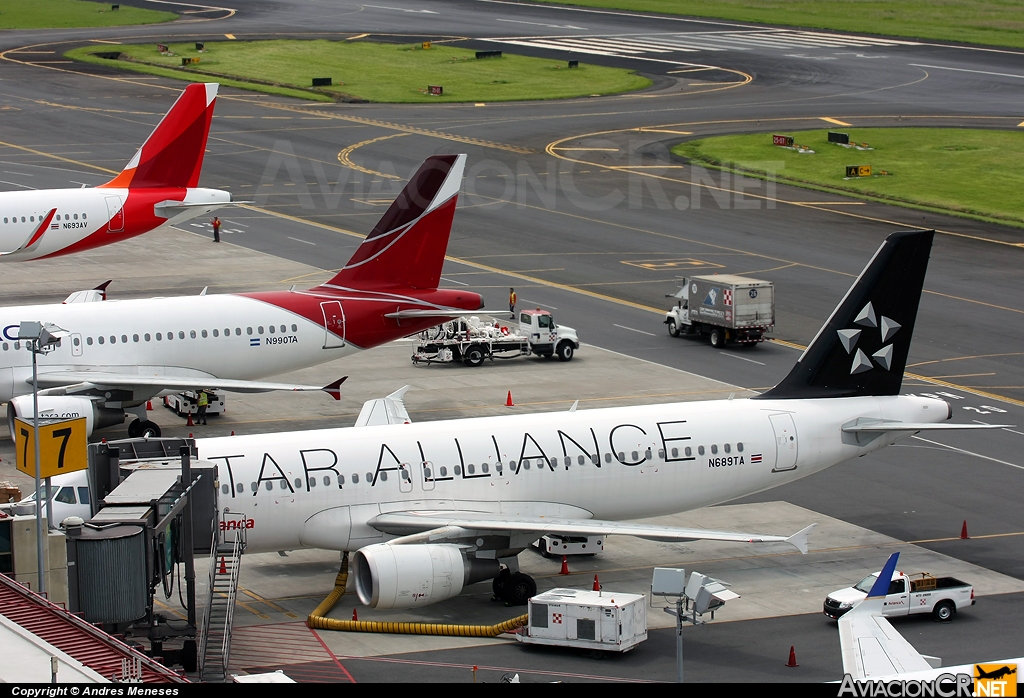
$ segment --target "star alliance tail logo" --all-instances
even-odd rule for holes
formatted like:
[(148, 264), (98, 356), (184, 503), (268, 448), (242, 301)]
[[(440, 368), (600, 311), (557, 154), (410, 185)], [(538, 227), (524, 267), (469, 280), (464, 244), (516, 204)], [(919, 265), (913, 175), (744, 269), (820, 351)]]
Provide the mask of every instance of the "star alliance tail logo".
[(866, 328), (876, 328), (880, 330), (881, 341), (884, 346), (869, 357), (863, 350), (857, 347), (858, 341), (864, 329), (845, 329), (836, 331), (847, 354), (853, 354), (853, 359), (850, 371), (851, 376), (873, 369), (872, 358), (880, 366), (887, 371), (891, 368), (893, 349), (893, 344), (886, 344), (897, 332), (902, 327), (899, 323), (882, 315), (878, 321), (872, 305), (869, 301), (854, 319), (854, 323)]

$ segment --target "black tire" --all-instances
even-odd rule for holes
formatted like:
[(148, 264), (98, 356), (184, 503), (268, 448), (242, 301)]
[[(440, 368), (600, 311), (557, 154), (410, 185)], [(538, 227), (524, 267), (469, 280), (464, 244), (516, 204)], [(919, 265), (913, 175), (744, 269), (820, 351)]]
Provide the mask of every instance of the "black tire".
[(936, 621), (944, 622), (949, 621), (952, 619), (956, 611), (955, 605), (950, 601), (946, 600), (938, 603), (933, 610), (933, 615)]
[(143, 437), (155, 438), (161, 436), (161, 428), (154, 422), (147, 420), (141, 422), (138, 427), (139, 432), (138, 436)]
[(499, 573), (492, 581), (492, 591), (495, 599), (504, 601), (505, 597), (505, 592), (508, 581), (511, 575), (507, 568), (503, 568)]
[(573, 358), (575, 348), (571, 342), (567, 340), (563, 340), (557, 347), (556, 354), (559, 360), (564, 362), (569, 361)]
[(725, 347), (726, 343), (726, 334), (724, 329), (716, 327), (710, 331), (710, 342), (713, 347), (720, 349)]
[(141, 436), (141, 432), (140, 425), (142, 424), (142, 420), (136, 419), (129, 423), (128, 430), (127, 429), (129, 438), (137, 438)]
[(680, 331), (679, 327), (674, 319), (669, 319), (667, 322), (667, 330), (669, 335), (673, 337), (680, 337)]
[(464, 361), (468, 366), (480, 366), (484, 363), (485, 355), (483, 350), (480, 347), (472, 346), (465, 352)]
[(537, 586), (535, 580), (530, 576), (520, 572), (511, 575), (504, 585), (504, 600), (508, 606), (519, 606), (526, 605), (529, 599), (533, 596), (537, 594)]

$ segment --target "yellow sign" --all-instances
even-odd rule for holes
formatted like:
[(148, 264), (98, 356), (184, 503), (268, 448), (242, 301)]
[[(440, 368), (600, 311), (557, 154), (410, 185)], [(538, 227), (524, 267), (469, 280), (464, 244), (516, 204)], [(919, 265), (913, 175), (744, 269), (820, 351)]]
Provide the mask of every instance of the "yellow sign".
[[(85, 469), (88, 465), (87, 452), (86, 419), (83, 417), (69, 420), (41, 422), (39, 429), (40, 457), (40, 477), (45, 478)], [(32, 421), (15, 418), (16, 466), (18, 470), (30, 476), (35, 477), (35, 454)]]
[(976, 664), (974, 670), (975, 696), (1010, 697), (1017, 695), (1017, 686), (1018, 680), (1016, 664)]
[(868, 177), (872, 176), (872, 169), (871, 165), (864, 165), (860, 166), (846, 166), (846, 178), (861, 177)]

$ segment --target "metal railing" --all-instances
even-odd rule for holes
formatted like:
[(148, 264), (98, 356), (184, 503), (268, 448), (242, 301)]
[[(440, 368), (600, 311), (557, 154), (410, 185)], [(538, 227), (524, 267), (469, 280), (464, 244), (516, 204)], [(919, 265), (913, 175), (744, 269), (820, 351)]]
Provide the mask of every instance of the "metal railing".
[[(199, 650), (199, 675), (201, 680), (211, 676), (211, 669), (222, 679), (227, 676), (234, 611), (240, 571), (240, 559), (246, 545), (246, 528), (247, 520), (245, 515), (225, 512), (221, 521), (214, 519), (214, 526), (219, 526), (222, 530), (213, 532), (215, 544), (211, 546), (208, 583), (207, 603), (204, 610)], [(207, 666), (211, 622), (216, 594), (215, 588), (218, 571), (218, 557), (228, 557), (232, 560), (225, 603), (224, 628), (220, 640), (220, 665), (214, 668)]]

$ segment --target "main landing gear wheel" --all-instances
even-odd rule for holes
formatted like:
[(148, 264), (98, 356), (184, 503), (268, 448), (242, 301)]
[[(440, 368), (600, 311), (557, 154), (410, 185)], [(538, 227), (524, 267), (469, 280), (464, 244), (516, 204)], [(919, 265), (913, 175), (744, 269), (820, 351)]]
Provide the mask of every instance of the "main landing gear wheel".
[(496, 577), (492, 580), (492, 589), (495, 599), (503, 601), (505, 600), (505, 592), (508, 581), (511, 576), (511, 574), (507, 568), (503, 568)]
[(507, 605), (512, 606), (519, 606), (526, 605), (529, 599), (533, 596), (537, 594), (537, 586), (535, 580), (530, 576), (520, 572), (511, 575), (504, 584), (504, 600)]
[(144, 421), (136, 419), (129, 424), (128, 431), (129, 438), (135, 438), (144, 437), (149, 438), (161, 436), (161, 431), (159, 426), (154, 422), (147, 420)]

